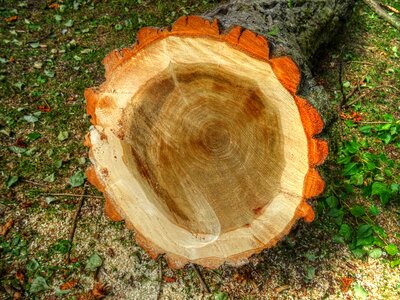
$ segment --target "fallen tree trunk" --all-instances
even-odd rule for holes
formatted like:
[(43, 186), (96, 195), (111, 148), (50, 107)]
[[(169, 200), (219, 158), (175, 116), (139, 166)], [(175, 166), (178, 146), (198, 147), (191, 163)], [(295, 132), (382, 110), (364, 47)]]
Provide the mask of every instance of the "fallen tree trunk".
[[(244, 264), (251, 255), (276, 244), (301, 217), (310, 222), (314, 217), (313, 208), (305, 201), (320, 194), (325, 184), (315, 168), (325, 160), (328, 151), (326, 142), (316, 137), (331, 118), (329, 102), (323, 90), (314, 83), (309, 68), (309, 61), (319, 47), (329, 40), (351, 8), (353, 1), (254, 1), (232, 1), (201, 17), (192, 16), (179, 18), (170, 29), (142, 28), (137, 35), (137, 41), (133, 48), (112, 52), (105, 58), (106, 80), (99, 88), (86, 89), (87, 108), (93, 127), (86, 139), (93, 165), (87, 172), (88, 179), (104, 193), (106, 214), (113, 220), (125, 220), (128, 227), (135, 229), (137, 241), (153, 258), (164, 252), (169, 265), (178, 269), (191, 261), (213, 269), (225, 262), (235, 265)], [(272, 35), (268, 42), (263, 35)]]

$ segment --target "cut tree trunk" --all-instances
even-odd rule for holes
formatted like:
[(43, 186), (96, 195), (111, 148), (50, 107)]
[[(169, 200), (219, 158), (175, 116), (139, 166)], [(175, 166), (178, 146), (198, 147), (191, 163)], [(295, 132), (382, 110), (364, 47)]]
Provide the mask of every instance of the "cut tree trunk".
[(125, 220), (128, 227), (135, 230), (137, 242), (154, 258), (163, 253), (171, 267), (180, 268), (190, 261), (213, 269), (225, 262), (234, 265), (246, 263), (249, 256), (274, 245), (289, 232), (293, 225), (301, 218), (308, 222), (313, 221), (314, 213), (307, 200), (323, 192), (324, 182), (316, 169), (326, 158), (328, 151), (327, 143), (316, 136), (331, 119), (330, 105), (323, 90), (314, 83), (309, 68), (309, 62), (319, 47), (331, 38), (352, 7), (353, 1), (247, 1), (230, 2), (201, 17), (193, 16), (179, 18), (170, 29), (142, 28), (137, 35), (137, 41), (133, 48), (112, 52), (105, 58), (106, 80), (100, 87), (86, 89), (87, 109), (93, 126), (86, 139), (93, 165), (87, 172), (89, 181), (105, 194), (105, 212), (112, 220)]

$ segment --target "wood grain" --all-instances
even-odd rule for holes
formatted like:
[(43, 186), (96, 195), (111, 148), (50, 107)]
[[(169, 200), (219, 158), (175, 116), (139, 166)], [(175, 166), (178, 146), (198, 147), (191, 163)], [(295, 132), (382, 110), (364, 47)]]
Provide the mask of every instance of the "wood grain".
[(113, 219), (123, 218), (138, 233), (137, 240), (153, 257), (165, 252), (171, 266), (180, 267), (190, 261), (214, 268), (225, 262), (236, 265), (246, 262), (249, 256), (273, 245), (285, 235), (300, 217), (311, 222), (315, 213), (305, 201), (323, 191), (324, 183), (315, 167), (323, 162), (328, 151), (326, 142), (313, 137), (323, 129), (323, 123), (317, 111), (305, 100), (296, 95), (301, 73), (289, 57), (269, 59), (267, 39), (252, 32), (236, 26), (226, 33), (221, 33), (217, 22), (209, 22), (199, 17), (182, 17), (173, 25), (172, 30), (142, 29), (138, 34), (138, 40), (134, 48), (110, 53), (104, 61), (106, 68), (106, 80), (99, 88), (89, 89), (85, 92), (88, 113), (92, 116), (93, 128), (84, 143), (90, 147), (90, 156), (93, 166), (87, 178), (107, 195), (107, 209)]

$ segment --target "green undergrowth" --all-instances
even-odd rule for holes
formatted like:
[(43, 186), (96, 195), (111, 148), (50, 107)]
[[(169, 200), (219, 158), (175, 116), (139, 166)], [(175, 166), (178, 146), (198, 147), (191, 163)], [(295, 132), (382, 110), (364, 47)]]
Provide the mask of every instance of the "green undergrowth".
[[(346, 41), (354, 40), (335, 50), (331, 55), (336, 66), (322, 76), (327, 81), (326, 85), (337, 105), (346, 97), (345, 103), (340, 112), (340, 121), (336, 124), (334, 137), (336, 136), (331, 145), (331, 155), (325, 171), (328, 179), (326, 192), (322, 200), (318, 204), (317, 209), (325, 228), (332, 233), (332, 238), (335, 243), (347, 244), (349, 249), (355, 258), (363, 259), (367, 257), (378, 259), (383, 258), (383, 263), (387, 263), (393, 268), (400, 265), (399, 249), (400, 245), (400, 197), (399, 193), (400, 177), (400, 91), (399, 87), (400, 77), (400, 57), (399, 52), (400, 36), (396, 30), (381, 20), (365, 6), (359, 6), (355, 13), (358, 17), (354, 18), (348, 25), (354, 28), (349, 36), (340, 38)], [(343, 95), (339, 83), (339, 64), (343, 65)], [(400, 5), (397, 1), (386, 1), (387, 4), (397, 7)]]
[[(87, 252), (77, 252), (78, 242), (70, 243), (67, 238), (70, 223), (63, 222), (78, 205), (78, 199), (44, 195), (48, 193), (82, 193), (86, 180), (84, 172), (89, 163), (86, 150), (81, 143), (90, 125), (85, 112), (84, 89), (102, 83), (104, 71), (100, 61), (113, 49), (132, 46), (137, 30), (145, 26), (168, 26), (179, 16), (204, 12), (220, 1), (206, 0), (151, 1), (147, 0), (103, 1), (75, 0), (53, 1), (4, 1), (0, 2), (0, 225), (5, 225), (10, 218), (14, 223), (4, 235), (0, 236), (0, 298), (11, 299), (19, 293), (27, 299), (42, 299), (56, 296), (67, 299), (75, 299), (90, 289), (87, 278), (93, 278), (104, 260), (111, 260), (111, 256), (100, 255), (93, 250), (98, 238), (80, 242), (89, 244)], [(329, 240), (322, 242), (320, 257), (306, 250), (299, 256), (316, 264), (306, 268), (302, 284), (309, 289), (318, 273), (319, 260), (329, 256), (333, 243), (345, 244), (356, 260), (374, 259), (380, 264), (388, 265), (398, 271), (400, 260), (399, 202), (400, 146), (399, 102), (400, 64), (400, 35), (365, 6), (359, 5), (338, 44), (344, 46), (332, 49), (322, 63), (320, 79), (336, 104), (342, 99), (337, 77), (339, 61), (343, 61), (344, 71), (342, 83), (345, 95), (349, 95), (357, 87), (356, 92), (348, 99), (336, 128), (336, 140), (332, 142), (329, 160), (324, 167), (327, 185), (325, 194), (316, 204), (318, 216), (315, 228), (322, 230)], [(213, 283), (214, 299), (234, 298), (230, 283), (223, 282), (223, 268), (205, 273), (206, 281)], [(181, 281), (187, 294), (199, 293), (197, 277), (192, 271), (182, 270), (175, 272), (165, 270), (173, 280)], [(158, 267), (140, 250), (132, 254), (142, 267), (152, 269)], [(126, 248), (133, 245), (132, 233), (124, 238), (119, 237), (113, 242), (122, 244)], [(295, 232), (276, 248), (289, 252), (291, 240), (295, 240)], [(81, 221), (83, 227), (92, 224), (93, 211), (89, 210)], [(110, 223), (106, 226), (119, 231), (124, 231), (123, 222)], [(136, 278), (139, 285), (149, 281), (149, 274), (142, 274)], [(61, 290), (61, 285), (76, 279), (83, 282)], [(365, 291), (359, 283), (353, 286), (355, 293), (363, 295)], [(382, 1), (396, 8), (400, 10), (400, 1)], [(282, 277), (292, 268), (290, 264), (283, 268)], [(46, 234), (40, 233), (47, 224), (52, 224)], [(271, 277), (260, 268), (256, 270), (266, 278)], [(240, 290), (241, 297), (250, 299), (245, 290)], [(66, 260), (69, 250), (73, 254), (71, 262)], [(89, 188), (87, 194), (96, 194), (95, 189)], [(308, 238), (314, 234), (311, 229)]]

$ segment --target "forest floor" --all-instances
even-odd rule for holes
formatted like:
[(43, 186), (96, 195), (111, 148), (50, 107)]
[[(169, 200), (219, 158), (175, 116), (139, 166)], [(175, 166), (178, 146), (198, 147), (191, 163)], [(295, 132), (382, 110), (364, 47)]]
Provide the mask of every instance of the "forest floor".
[[(85, 111), (84, 89), (102, 83), (104, 71), (100, 62), (109, 51), (134, 44), (136, 31), (142, 26), (164, 26), (172, 23), (180, 15), (202, 13), (216, 4), (213, 0), (150, 1), (146, 0), (124, 1), (5, 1), (0, 3), (0, 299), (101, 299), (170, 299), (400, 299), (400, 205), (399, 201), (400, 147), (400, 33), (376, 16), (361, 0), (352, 17), (331, 46), (318, 57), (316, 77), (329, 93), (333, 102), (339, 103), (346, 94), (346, 105), (342, 107), (331, 147), (331, 155), (324, 169), (328, 185), (324, 196), (312, 202), (317, 212), (317, 220), (310, 224), (300, 223), (279, 245), (251, 258), (247, 265), (237, 268), (224, 266), (212, 271), (199, 268), (211, 293), (205, 294), (194, 269), (188, 266), (181, 270), (169, 270), (163, 258), (153, 261), (134, 241), (134, 233), (126, 229), (123, 222), (111, 222), (103, 214), (104, 200), (99, 192), (86, 182), (84, 171), (90, 163), (82, 141), (90, 126)], [(400, 11), (400, 0), (382, 1)], [(74, 218), (83, 192), (85, 196), (80, 216)], [(68, 240), (75, 221), (76, 229), (72, 244)]]

